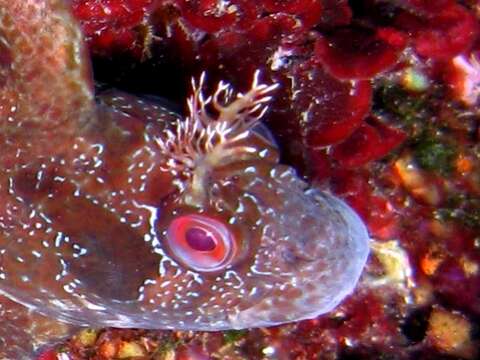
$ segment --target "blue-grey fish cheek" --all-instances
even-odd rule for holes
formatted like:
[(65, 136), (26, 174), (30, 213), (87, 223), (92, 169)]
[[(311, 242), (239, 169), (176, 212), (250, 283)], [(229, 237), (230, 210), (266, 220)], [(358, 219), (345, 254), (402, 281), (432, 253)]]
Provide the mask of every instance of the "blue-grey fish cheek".
[(257, 286), (265, 294), (263, 298), (231, 319), (232, 326), (238, 328), (256, 326), (269, 326), (287, 322), (310, 318), (330, 311), (353, 290), (365, 264), (368, 253), (368, 236), (365, 226), (352, 209), (339, 199), (316, 190), (308, 190), (306, 184), (297, 177), (293, 170), (282, 166), (277, 166), (271, 172), (269, 178), (263, 178), (251, 183), (250, 192), (263, 199), (264, 223), (264, 233), (251, 272), (246, 274), (248, 278), (255, 279)]

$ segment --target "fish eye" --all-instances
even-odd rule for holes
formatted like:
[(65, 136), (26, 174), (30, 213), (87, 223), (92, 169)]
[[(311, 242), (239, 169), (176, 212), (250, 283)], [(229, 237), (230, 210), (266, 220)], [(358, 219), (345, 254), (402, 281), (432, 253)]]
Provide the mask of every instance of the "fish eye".
[(218, 220), (205, 215), (195, 214), (178, 216), (172, 221), (168, 227), (166, 237), (167, 244), (177, 259), (187, 266), (194, 270), (204, 272), (211, 272), (223, 269), (231, 263), (236, 249), (234, 235), (224, 223)]

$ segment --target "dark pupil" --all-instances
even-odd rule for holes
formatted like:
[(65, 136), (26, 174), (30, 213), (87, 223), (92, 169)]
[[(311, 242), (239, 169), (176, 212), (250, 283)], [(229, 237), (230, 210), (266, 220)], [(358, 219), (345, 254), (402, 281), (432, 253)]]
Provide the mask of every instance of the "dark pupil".
[(207, 232), (202, 229), (198, 228), (191, 228), (186, 231), (185, 237), (186, 235), (186, 241), (192, 249), (199, 251), (211, 251), (215, 249), (216, 244), (212, 237), (207, 234)]

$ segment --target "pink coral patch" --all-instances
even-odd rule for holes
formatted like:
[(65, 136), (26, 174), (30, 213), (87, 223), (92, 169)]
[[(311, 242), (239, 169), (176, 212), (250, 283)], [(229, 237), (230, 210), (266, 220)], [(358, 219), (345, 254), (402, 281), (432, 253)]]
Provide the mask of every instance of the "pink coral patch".
[(466, 106), (472, 106), (476, 104), (480, 96), (480, 63), (476, 52), (469, 55), (461, 55), (457, 56), (451, 61), (446, 64), (442, 70), (442, 75), (443, 79), (449, 87), (450, 92), (453, 98), (464, 103)]

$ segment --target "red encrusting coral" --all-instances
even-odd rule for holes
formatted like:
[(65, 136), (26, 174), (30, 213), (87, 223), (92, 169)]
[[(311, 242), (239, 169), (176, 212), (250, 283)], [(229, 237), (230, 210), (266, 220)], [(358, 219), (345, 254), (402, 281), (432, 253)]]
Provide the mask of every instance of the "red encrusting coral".
[(399, 213), (394, 204), (383, 195), (375, 194), (375, 188), (367, 181), (372, 175), (367, 169), (357, 170), (349, 170), (338, 167), (330, 178), (332, 189), (335, 193), (341, 195), (357, 212), (366, 223), (371, 235), (378, 239), (385, 240), (398, 237), (399, 225)]
[(85, 0), (72, 0), (72, 7), (76, 17), (80, 21), (87, 40), (90, 44), (93, 53), (110, 54), (114, 52), (123, 52), (127, 51), (139, 57), (144, 49), (146, 40), (147, 32), (146, 26), (144, 22), (147, 12), (151, 7), (153, 0)]
[(296, 117), (302, 127), (302, 133), (304, 137), (304, 143), (309, 147), (321, 147), (341, 142), (350, 136), (361, 124), (363, 120), (370, 111), (372, 91), (371, 85), (368, 81), (360, 80), (353, 80), (345, 83), (331, 76), (323, 69), (311, 63), (305, 62), (293, 68), (292, 75), (296, 80), (291, 88), (294, 95), (292, 103), (293, 110), (292, 117)]
[(58, 352), (54, 349), (50, 349), (41, 353), (37, 358), (37, 360), (58, 360), (57, 353)]
[(414, 47), (417, 53), (422, 56), (428, 58), (445, 61), (463, 52), (468, 50), (475, 40), (478, 34), (479, 28), (478, 22), (472, 14), (463, 6), (454, 2), (449, 2), (447, 5), (436, 8), (434, 4), (429, 7), (425, 4), (421, 8), (425, 10), (433, 8), (433, 10), (420, 16), (415, 12), (404, 12), (399, 15), (397, 21), (397, 25), (401, 28), (411, 33)]
[(256, 6), (249, 7), (245, 7), (246, 12), (238, 13), (236, 5), (231, 5), (219, 6), (216, 1), (202, 0), (196, 1), (179, 1), (178, 4), (183, 17), (190, 26), (194, 29), (204, 31), (207, 33), (214, 33), (223, 29), (233, 27), (239, 19), (252, 18), (256, 17)]
[(352, 17), (352, 11), (348, 3), (348, 0), (323, 0), (322, 3), (321, 13), (321, 17), (319, 22), (317, 26), (323, 29), (329, 29), (350, 24)]
[(380, 159), (388, 154), (405, 140), (407, 136), (402, 130), (397, 129), (387, 126), (379, 120), (371, 117), (370, 120), (365, 122), (346, 140), (332, 149), (331, 155), (338, 163), (341, 168), (355, 168), (366, 164), (371, 161)]
[(346, 28), (339, 28), (319, 38), (315, 44), (315, 58), (334, 76), (339, 79), (369, 79), (391, 68), (398, 60), (399, 54), (404, 48), (406, 44), (406, 37), (400, 32), (391, 28), (368, 29), (360, 27), (350, 27)]

